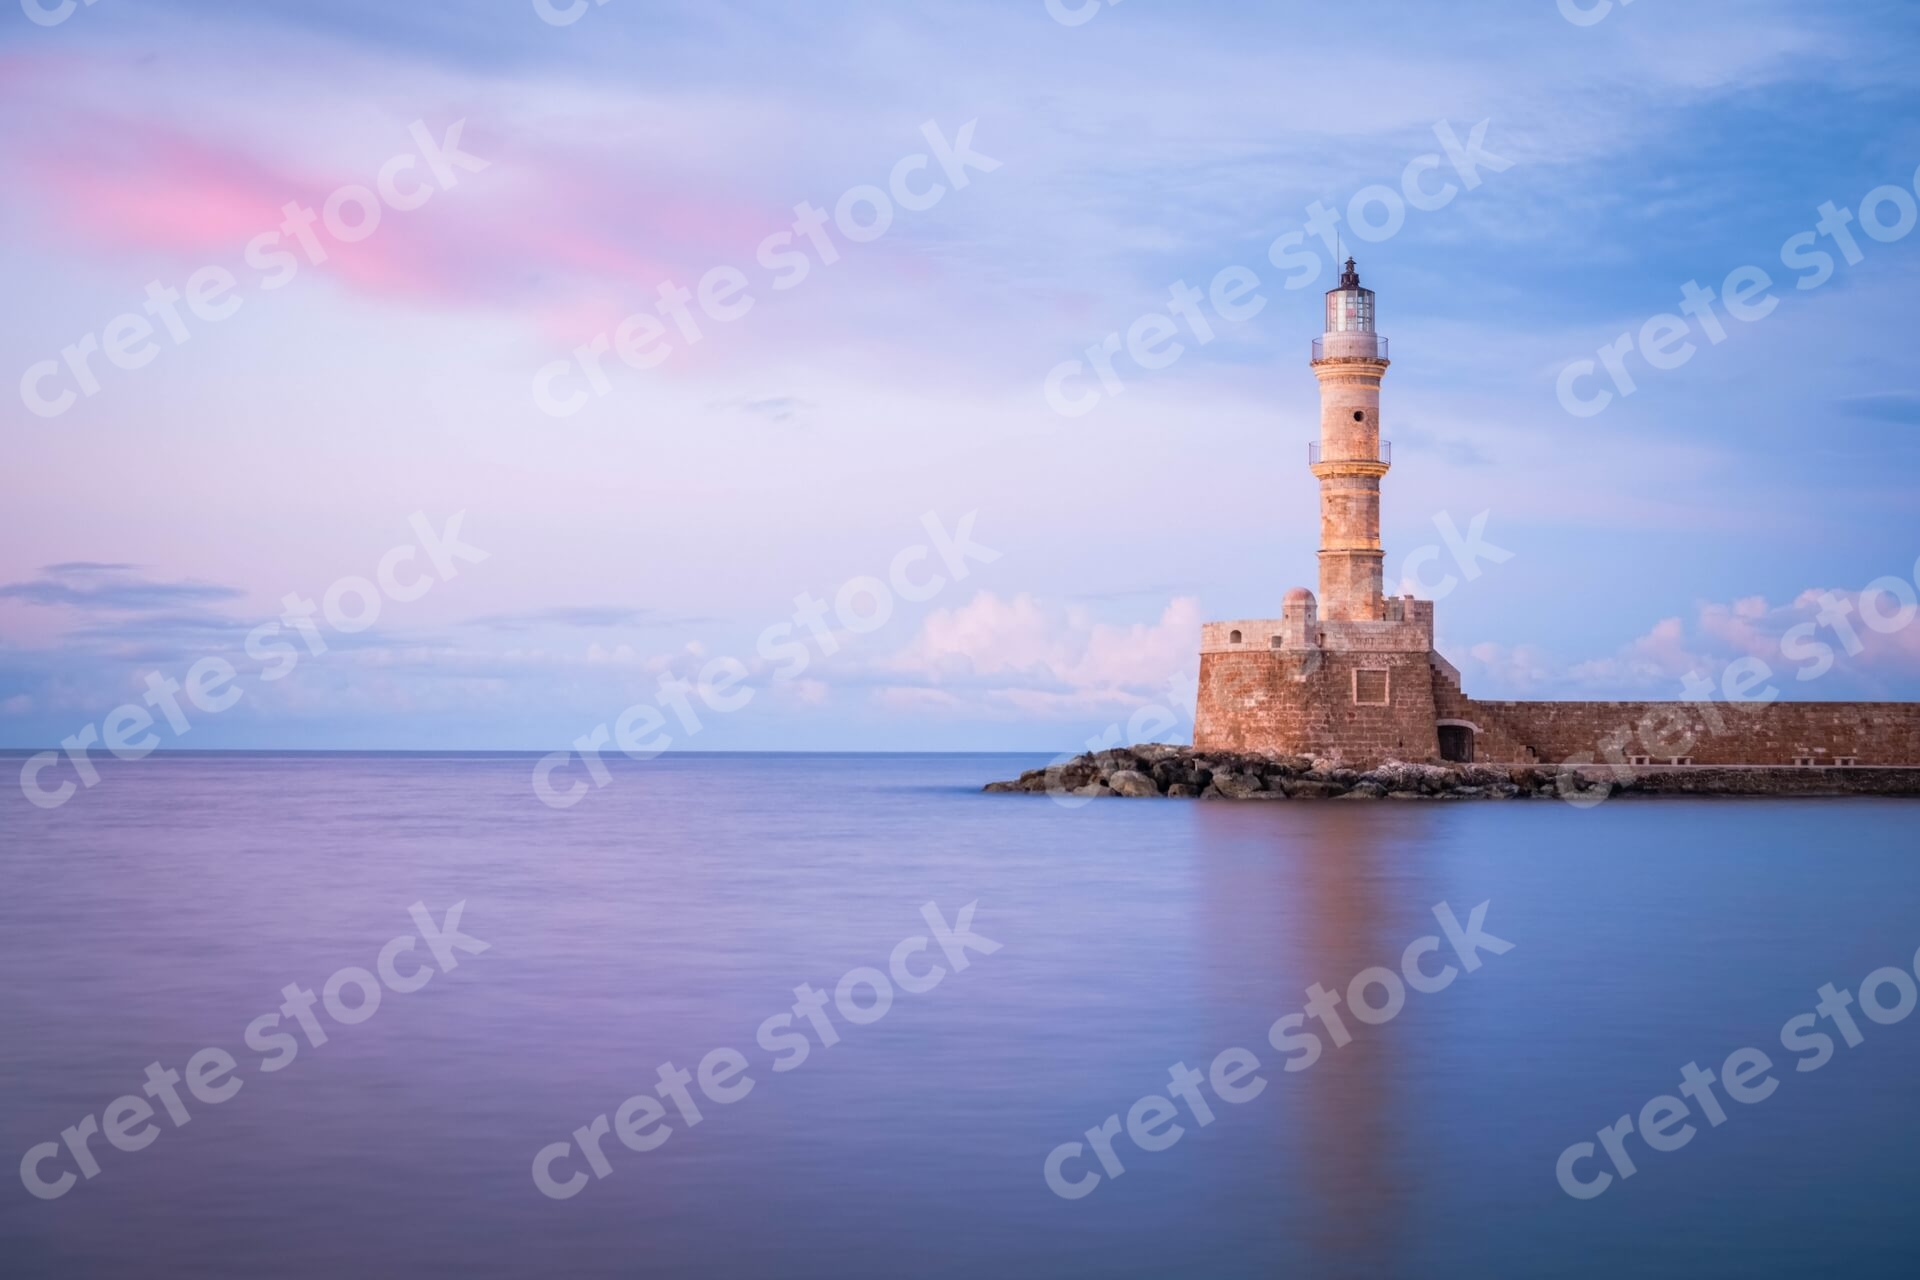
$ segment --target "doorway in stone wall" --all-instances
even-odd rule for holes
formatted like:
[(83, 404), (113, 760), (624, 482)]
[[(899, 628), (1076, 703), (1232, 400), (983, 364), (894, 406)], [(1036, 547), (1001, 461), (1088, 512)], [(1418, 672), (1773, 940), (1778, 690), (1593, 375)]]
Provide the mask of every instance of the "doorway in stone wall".
[(1453, 724), (1439, 726), (1438, 733), (1441, 758), (1447, 762), (1470, 763), (1474, 760), (1474, 731), (1470, 726)]

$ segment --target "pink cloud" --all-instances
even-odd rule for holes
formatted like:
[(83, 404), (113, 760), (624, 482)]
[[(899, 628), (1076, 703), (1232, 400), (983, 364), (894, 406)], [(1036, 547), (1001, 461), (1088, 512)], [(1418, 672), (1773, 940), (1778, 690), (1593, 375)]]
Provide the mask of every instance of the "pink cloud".
[[(1920, 676), (1920, 613), (1903, 610), (1903, 596), (1882, 591), (1863, 605), (1862, 592), (1812, 587), (1779, 607), (1760, 597), (1698, 604), (1692, 619), (1664, 618), (1613, 654), (1561, 668), (1529, 646), (1512, 649), (1493, 643), (1475, 644), (1465, 652), (1474, 667), (1492, 683), (1487, 697), (1551, 688), (1560, 696), (1681, 696), (1684, 678), (1694, 674), (1717, 681), (1731, 662), (1756, 658), (1774, 672), (1784, 698), (1910, 696)], [(1821, 670), (1820, 645), (1832, 654), (1831, 668)], [(1915, 599), (1913, 584), (1907, 583), (1905, 599)], [(1837, 602), (1837, 611), (1829, 611), (1827, 601)]]
[(983, 590), (962, 606), (932, 612), (910, 644), (877, 665), (876, 676), (885, 683), (875, 700), (884, 707), (962, 712), (992, 717), (1014, 713), (1052, 718), (1120, 714), (1153, 702), (1191, 704), (1191, 697), (1171, 698), (1169, 684), (1195, 668), (1201, 609), (1192, 597), (1173, 598), (1155, 621), (1117, 624), (1094, 621), (1083, 607), (1046, 602), (1024, 593), (1007, 600)]
[[(364, 241), (346, 244), (315, 228), (329, 260), (316, 266), (300, 253), (302, 275), (317, 270), (354, 292), (429, 305), (512, 304), (518, 309), (548, 297), (544, 316), (552, 324), (583, 293), (594, 299), (592, 328), (569, 327), (565, 337), (574, 344), (654, 301), (658, 284), (669, 279), (691, 289), (707, 269), (727, 262), (752, 271), (755, 246), (792, 217), (773, 205), (675, 184), (669, 174), (633, 175), (645, 157), (529, 152), (508, 139), (486, 137), (475, 111), (460, 143), (490, 163), (484, 172), (460, 172), (455, 191), (437, 191), (415, 212), (383, 208), (379, 227)], [(70, 107), (58, 83), (42, 76), (19, 78), (0, 89), (0, 107), (13, 117), (58, 121), (54, 127), (15, 132), (0, 142), (0, 156), (23, 173), (39, 196), (30, 228), (55, 248), (97, 258), (112, 252), (158, 253), (178, 258), (181, 271), (226, 264), (249, 282), (254, 272), (238, 262), (249, 240), (280, 228), (290, 201), (318, 211), (341, 186), (374, 187), (379, 165), (370, 162), (362, 172), (312, 164), (297, 156), (268, 158), (196, 126)], [(392, 138), (393, 156), (419, 150), (401, 129)], [(399, 180), (404, 189), (431, 176), (421, 163)], [(455, 117), (428, 122), (436, 137)], [(289, 234), (275, 248), (298, 249)]]

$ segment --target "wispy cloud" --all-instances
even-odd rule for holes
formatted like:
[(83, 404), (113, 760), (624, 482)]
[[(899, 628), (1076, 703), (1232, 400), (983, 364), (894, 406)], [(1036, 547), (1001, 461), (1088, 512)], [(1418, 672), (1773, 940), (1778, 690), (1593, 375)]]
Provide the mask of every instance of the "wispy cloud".
[(589, 629), (594, 628), (652, 627), (712, 623), (714, 619), (665, 614), (657, 610), (619, 606), (553, 606), (509, 613), (492, 614), (470, 619), (468, 625), (499, 631), (523, 631), (548, 626)]
[(1907, 425), (1920, 424), (1920, 392), (1901, 391), (1848, 397), (1839, 402), (1840, 411), (1849, 416), (1876, 421)]
[(816, 408), (813, 404), (797, 396), (783, 395), (757, 398), (744, 398), (717, 402), (715, 407), (735, 409), (740, 412), (778, 422), (792, 421), (801, 411)]
[(112, 612), (136, 612), (171, 608), (186, 604), (238, 599), (247, 594), (239, 589), (215, 584), (188, 582), (163, 582), (143, 576), (135, 565), (75, 561), (44, 566), (41, 577), (29, 581), (0, 585), (0, 597), (22, 600), (30, 604)]

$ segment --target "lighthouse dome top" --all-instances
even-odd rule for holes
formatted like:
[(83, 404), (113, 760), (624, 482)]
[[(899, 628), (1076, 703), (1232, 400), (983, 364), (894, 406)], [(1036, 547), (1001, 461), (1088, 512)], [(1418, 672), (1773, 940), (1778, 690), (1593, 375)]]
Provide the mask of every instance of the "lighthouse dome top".
[(1361, 287), (1356, 261), (1349, 256), (1337, 287), (1326, 294), (1327, 318), (1326, 333), (1355, 332), (1375, 333), (1375, 291)]

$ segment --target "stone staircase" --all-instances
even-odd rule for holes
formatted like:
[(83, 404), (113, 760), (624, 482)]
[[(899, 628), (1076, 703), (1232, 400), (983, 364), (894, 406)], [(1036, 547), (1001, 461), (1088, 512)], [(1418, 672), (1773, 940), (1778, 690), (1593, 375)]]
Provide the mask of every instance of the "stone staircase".
[(1433, 672), (1437, 719), (1465, 721), (1476, 726), (1474, 757), (1476, 763), (1522, 764), (1531, 765), (1540, 763), (1540, 755), (1501, 711), (1498, 704), (1476, 701), (1465, 696), (1459, 671), (1436, 651), (1430, 651), (1429, 659)]

